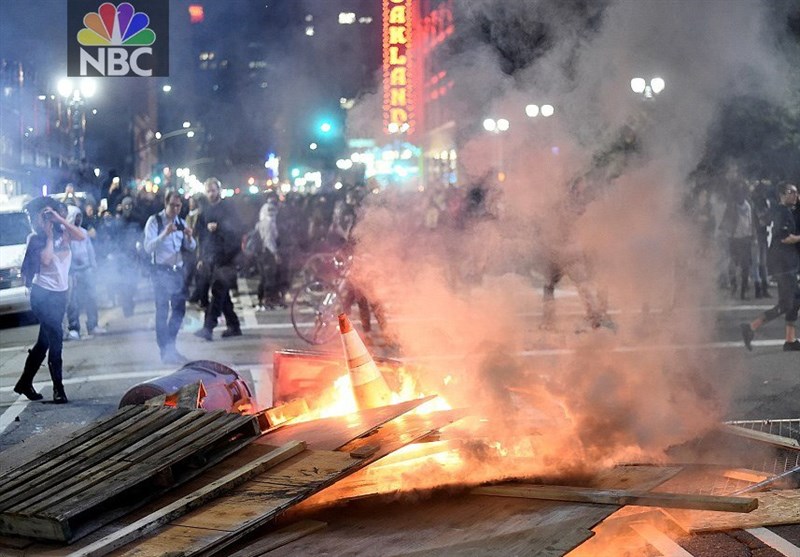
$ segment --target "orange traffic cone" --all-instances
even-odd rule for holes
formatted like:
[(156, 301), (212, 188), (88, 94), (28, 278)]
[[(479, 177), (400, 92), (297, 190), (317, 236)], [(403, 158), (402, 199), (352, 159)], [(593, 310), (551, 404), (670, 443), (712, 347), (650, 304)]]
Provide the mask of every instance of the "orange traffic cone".
[(339, 314), (339, 327), (354, 393), (356, 401), (360, 409), (366, 409), (389, 405), (391, 401), (391, 392), (382, 375), (359, 335), (353, 328), (346, 314)]

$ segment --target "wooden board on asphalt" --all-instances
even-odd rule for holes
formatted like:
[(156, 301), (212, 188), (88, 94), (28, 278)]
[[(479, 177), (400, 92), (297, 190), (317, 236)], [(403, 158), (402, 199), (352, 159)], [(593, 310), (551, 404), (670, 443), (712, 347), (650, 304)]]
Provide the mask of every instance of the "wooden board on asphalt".
[(736, 514), (708, 511), (664, 511), (689, 533), (750, 528), (786, 524), (800, 524), (800, 490), (794, 489), (753, 493), (752, 496), (757, 497), (759, 504), (757, 509), (747, 514)]
[(230, 555), (229, 557), (260, 557), (276, 549), (327, 527), (326, 523), (313, 520), (302, 520), (297, 522), (266, 535), (251, 543), (248, 547)]
[[(434, 555), (495, 556), (532, 555), (554, 557), (564, 555), (593, 535), (592, 528), (620, 507), (612, 506), (473, 496), (464, 490), (459, 492), (455, 488), (426, 493), (414, 493), (405, 498), (398, 496), (390, 504), (383, 500), (369, 499), (349, 502), (345, 513), (340, 505), (324, 507), (314, 506), (301, 513), (300, 507), (290, 510), (293, 519), (313, 519), (327, 522), (330, 527), (271, 552), (269, 557), (290, 557), (298, 555), (369, 555), (378, 547), (383, 555)], [(678, 473), (679, 467), (625, 466), (608, 471), (595, 479), (594, 485), (606, 488), (651, 489)]]
[(569, 486), (520, 484), (505, 484), (501, 485), (485, 486), (471, 490), (473, 494), (571, 502), (604, 504), (611, 505), (627, 505), (706, 510), (742, 513), (748, 513), (758, 507), (758, 500), (750, 497), (730, 497), (660, 492), (650, 493), (644, 491), (622, 490), (606, 490)]

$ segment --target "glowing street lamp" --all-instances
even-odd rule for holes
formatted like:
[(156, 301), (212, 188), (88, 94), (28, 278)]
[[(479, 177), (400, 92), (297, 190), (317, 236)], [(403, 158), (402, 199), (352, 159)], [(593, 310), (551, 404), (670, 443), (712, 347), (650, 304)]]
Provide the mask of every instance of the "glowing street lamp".
[(86, 127), (85, 100), (94, 96), (97, 90), (97, 82), (91, 78), (82, 78), (78, 79), (62, 78), (57, 83), (57, 91), (67, 102), (71, 124), (70, 130), (74, 149), (74, 157), (77, 164), (85, 158), (85, 135)]
[(640, 77), (634, 77), (630, 82), (631, 89), (634, 93), (641, 94), (646, 98), (650, 99), (659, 94), (665, 89), (665, 79), (658, 77), (653, 77), (648, 84), (647, 79)]
[(534, 118), (540, 115), (546, 118), (552, 116), (555, 111), (553, 105), (549, 104), (544, 104), (540, 106), (535, 104), (530, 104), (525, 107), (525, 112), (528, 117)]

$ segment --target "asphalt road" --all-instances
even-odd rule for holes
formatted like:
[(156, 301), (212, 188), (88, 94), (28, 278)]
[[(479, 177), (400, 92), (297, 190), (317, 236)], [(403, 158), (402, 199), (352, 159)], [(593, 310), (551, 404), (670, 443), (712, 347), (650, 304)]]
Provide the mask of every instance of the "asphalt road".
[[(51, 428), (83, 425), (114, 410), (125, 392), (137, 383), (172, 372), (180, 366), (163, 365), (160, 361), (153, 331), (153, 307), (144, 283), (134, 317), (123, 318), (119, 308), (101, 310), (101, 322), (108, 330), (108, 334), (65, 343), (64, 353), (66, 389), (71, 402), (65, 406), (29, 402), (11, 391), (23, 365), (27, 350), (35, 341), (39, 326), (24, 316), (4, 317), (0, 327), (0, 451)], [(716, 340), (692, 348), (720, 355), (729, 363), (730, 377), (722, 369), (715, 380), (734, 384), (728, 419), (772, 419), (800, 417), (800, 354), (781, 351), (783, 326), (780, 321), (769, 324), (760, 331), (752, 352), (745, 350), (739, 336), (738, 323), (751, 319), (768, 306), (764, 303), (729, 301), (703, 309), (714, 314), (717, 325)], [(247, 380), (262, 407), (271, 404), (272, 351), (283, 348), (314, 349), (296, 336), (286, 309), (256, 313), (247, 282), (241, 281), (241, 295), (236, 301), (237, 311), (242, 319), (243, 336), (227, 339), (218, 338), (223, 326), (216, 328), (214, 342), (208, 342), (190, 335), (202, 324), (202, 314), (194, 308), (188, 309), (178, 348), (191, 359), (210, 359), (230, 365)], [(517, 355), (524, 358), (553, 357), (552, 336), (546, 339), (536, 330), (542, 316), (534, 310), (522, 316), (532, 331), (529, 349)], [(52, 396), (49, 378), (44, 365), (37, 376), (36, 388), (45, 395), (45, 402)], [(559, 302), (565, 312), (574, 311), (576, 320), (580, 320), (580, 308), (567, 290)], [(379, 345), (375, 350), (378, 355), (398, 356), (395, 352)], [(646, 320), (653, 322), (670, 317), (656, 314)], [(339, 350), (337, 339), (327, 349)], [(398, 354), (413, 359), (424, 355)], [(671, 350), (677, 347), (662, 346), (657, 348)]]
[[(154, 337), (152, 302), (143, 283), (135, 315), (124, 319), (119, 308), (101, 310), (101, 322), (108, 330), (107, 334), (65, 343), (65, 383), (70, 402), (67, 406), (45, 403), (52, 395), (46, 368), (40, 370), (35, 387), (45, 395), (45, 402), (30, 402), (12, 392), (12, 388), (22, 368), (27, 351), (36, 338), (39, 327), (26, 316), (4, 317), (0, 323), (0, 472), (9, 469), (26, 456), (46, 449), (56, 439), (115, 410), (123, 394), (137, 383), (172, 372), (179, 367), (161, 364)], [(692, 348), (719, 356), (728, 365), (716, 374), (716, 381), (733, 384), (727, 419), (775, 419), (800, 418), (800, 354), (782, 352), (782, 322), (770, 323), (760, 333), (751, 353), (745, 350), (740, 339), (738, 324), (751, 319), (768, 306), (763, 303), (728, 300), (701, 310), (712, 314), (716, 323), (716, 338)], [(208, 359), (225, 363), (238, 371), (251, 387), (261, 408), (270, 406), (272, 387), (272, 352), (282, 348), (313, 349), (296, 336), (286, 309), (257, 313), (254, 309), (249, 284), (240, 280), (241, 295), (236, 300), (237, 311), (242, 319), (243, 337), (219, 339), (223, 326), (217, 328), (214, 342), (203, 341), (190, 334), (201, 325), (202, 314), (194, 308), (189, 309), (179, 340), (179, 349), (191, 359)], [(522, 358), (550, 358), (559, 356), (560, 348), (553, 349), (553, 334), (545, 335), (539, 329), (542, 315), (530, 307), (523, 320), (530, 331), (531, 342), (526, 350), (517, 355)], [(721, 533), (692, 538), (693, 555), (715, 555)], [(580, 305), (572, 292), (561, 292), (559, 309), (580, 322)], [(772, 529), (794, 544), (800, 544), (800, 526), (787, 526)], [(421, 357), (425, 355), (398, 354), (378, 342), (375, 353), (388, 356)], [(656, 323), (671, 316), (655, 314), (643, 317), (642, 322)], [(578, 334), (568, 327), (556, 339)], [(657, 346), (658, 350), (679, 350), (680, 346)], [(326, 349), (339, 350), (336, 338)], [(766, 550), (763, 555), (780, 555)]]

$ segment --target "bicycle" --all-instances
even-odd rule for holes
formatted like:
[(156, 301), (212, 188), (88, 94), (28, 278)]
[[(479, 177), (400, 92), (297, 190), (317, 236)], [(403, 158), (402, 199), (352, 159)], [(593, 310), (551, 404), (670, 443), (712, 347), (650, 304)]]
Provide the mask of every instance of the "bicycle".
[(325, 344), (333, 339), (338, 331), (338, 316), (343, 310), (343, 301), (347, 294), (348, 285), (347, 278), (352, 260), (352, 255), (330, 254), (332, 266), (326, 267), (325, 271), (313, 276), (294, 291), (291, 303), (290, 312), (293, 328), (299, 337), (310, 344), (317, 345)]

